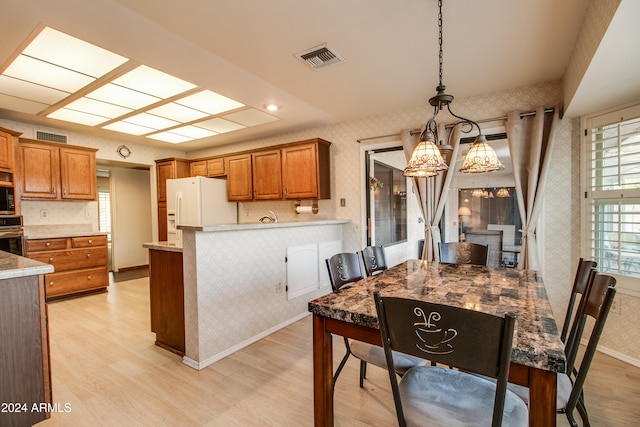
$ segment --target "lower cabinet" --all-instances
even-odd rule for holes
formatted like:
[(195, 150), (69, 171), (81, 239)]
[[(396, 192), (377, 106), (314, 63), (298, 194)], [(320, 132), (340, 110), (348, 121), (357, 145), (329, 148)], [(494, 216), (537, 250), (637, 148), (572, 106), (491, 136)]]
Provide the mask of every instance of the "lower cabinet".
[(7, 427), (30, 426), (50, 417), (52, 398), (48, 331), (43, 286), (43, 276), (34, 275), (0, 280), (0, 405), (0, 426)]
[(45, 275), (45, 290), (47, 299), (84, 293), (90, 291), (104, 290), (109, 286), (108, 265), (108, 248), (106, 235), (67, 237), (48, 239), (26, 239), (26, 257), (53, 265), (55, 272)]
[(151, 329), (156, 335), (156, 345), (183, 356), (185, 351), (184, 291), (182, 253), (178, 252), (149, 249), (149, 270)]

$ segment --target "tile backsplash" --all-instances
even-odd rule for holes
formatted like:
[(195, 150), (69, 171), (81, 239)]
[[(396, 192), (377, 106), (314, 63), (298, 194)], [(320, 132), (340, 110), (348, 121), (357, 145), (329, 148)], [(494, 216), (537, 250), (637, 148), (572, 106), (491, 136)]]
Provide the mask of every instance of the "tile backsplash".
[(56, 202), (46, 201), (29, 201), (23, 200), (21, 203), (21, 210), (25, 227), (34, 226), (70, 225), (68, 224), (90, 226), (89, 231), (98, 231), (98, 203), (95, 201), (85, 202), (74, 202), (60, 201)]

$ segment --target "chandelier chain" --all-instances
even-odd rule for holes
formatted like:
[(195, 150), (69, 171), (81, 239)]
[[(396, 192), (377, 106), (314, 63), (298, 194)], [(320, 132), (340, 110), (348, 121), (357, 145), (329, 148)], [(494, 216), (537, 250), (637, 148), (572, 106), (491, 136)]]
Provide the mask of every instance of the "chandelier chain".
[(439, 10), (438, 15), (439, 39), (438, 38), (439, 46), (439, 85), (442, 86), (443, 66), (443, 40), (442, 29), (443, 25), (442, 12), (442, 0), (438, 0), (438, 6)]

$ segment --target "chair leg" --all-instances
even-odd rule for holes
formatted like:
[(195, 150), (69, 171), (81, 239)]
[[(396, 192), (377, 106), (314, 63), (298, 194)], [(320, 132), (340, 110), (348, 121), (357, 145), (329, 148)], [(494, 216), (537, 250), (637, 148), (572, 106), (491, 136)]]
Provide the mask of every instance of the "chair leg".
[(583, 427), (590, 427), (590, 423), (589, 421), (587, 412), (586, 407), (584, 403), (583, 397), (582, 395), (578, 401), (577, 406), (578, 413), (580, 414), (580, 415), (583, 422)]
[(360, 361), (360, 387), (363, 388), (364, 379), (366, 378), (366, 370), (367, 364), (365, 361), (361, 360)]
[(340, 374), (350, 355), (350, 351), (347, 351), (341, 361), (333, 377), (333, 385), (334, 385), (333, 389), (335, 390), (335, 384), (339, 375)]

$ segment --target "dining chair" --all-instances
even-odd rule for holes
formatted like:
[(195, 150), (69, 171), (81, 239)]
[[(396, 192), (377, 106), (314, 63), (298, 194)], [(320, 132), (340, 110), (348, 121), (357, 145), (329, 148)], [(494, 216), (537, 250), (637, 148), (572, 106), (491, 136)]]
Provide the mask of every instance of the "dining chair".
[[(528, 426), (528, 408), (524, 401), (507, 389), (507, 383), (516, 315), (511, 313), (501, 316), (491, 315), (473, 310), (410, 299), (381, 296), (377, 290), (374, 297), (399, 426), (440, 426), (459, 425)], [(435, 366), (415, 367), (408, 370), (398, 383), (391, 351), (395, 350), (459, 368), (453, 369)], [(498, 378), (493, 382), (464, 371), (470, 371)]]
[(488, 261), (488, 246), (469, 242), (452, 242), (448, 243), (439, 243), (439, 247), (440, 263), (451, 264), (469, 264), (486, 266)]
[(361, 252), (362, 257), (365, 269), (367, 276), (371, 276), (387, 269), (388, 266), (384, 249), (382, 246), (366, 246)]
[[(579, 305), (565, 346), (566, 364), (566, 373), (558, 373), (557, 378), (557, 397), (556, 408), (558, 413), (564, 413), (572, 427), (578, 426), (573, 413), (577, 410), (585, 427), (590, 426), (584, 398), (584, 384), (615, 295), (616, 278), (608, 275), (596, 274), (593, 270), (587, 288)], [(585, 326), (590, 318), (593, 325), (587, 343), (579, 363), (577, 361)], [(509, 389), (516, 394), (527, 403), (529, 399), (528, 388), (516, 385), (509, 384)]]
[[(360, 261), (360, 256), (356, 253), (340, 253), (334, 255), (326, 260), (331, 285), (334, 292), (351, 283), (363, 279), (364, 276)], [(360, 360), (360, 375), (359, 386), (363, 387), (366, 371), (367, 363), (371, 363), (384, 369), (387, 368), (385, 356), (382, 347), (343, 337), (346, 349), (346, 352), (341, 361), (333, 377), (333, 383), (335, 384), (337, 379), (348, 359), (351, 355)], [(422, 359), (399, 353), (394, 355), (398, 373), (402, 375), (410, 368), (419, 365), (423, 365), (427, 362)]]
[(566, 343), (567, 334), (568, 334), (571, 321), (574, 315), (574, 311), (576, 300), (578, 301), (578, 305), (587, 288), (591, 271), (595, 269), (597, 265), (596, 261), (586, 260), (580, 257), (571, 292), (567, 309), (565, 316), (561, 334), (561, 339), (563, 343)]

